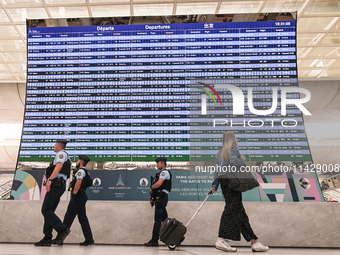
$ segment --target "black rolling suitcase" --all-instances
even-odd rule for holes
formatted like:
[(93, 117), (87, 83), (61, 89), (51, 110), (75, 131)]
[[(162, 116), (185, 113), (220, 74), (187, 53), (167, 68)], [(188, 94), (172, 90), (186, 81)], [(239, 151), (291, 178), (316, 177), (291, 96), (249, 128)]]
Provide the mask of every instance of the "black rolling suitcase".
[(211, 193), (209, 191), (209, 193), (205, 199), (200, 206), (186, 225), (179, 221), (174, 218), (167, 218), (162, 224), (160, 230), (160, 240), (166, 244), (170, 250), (173, 250), (183, 242), (185, 238), (184, 236), (187, 231), (187, 228), (191, 222), (193, 220), (209, 197)]

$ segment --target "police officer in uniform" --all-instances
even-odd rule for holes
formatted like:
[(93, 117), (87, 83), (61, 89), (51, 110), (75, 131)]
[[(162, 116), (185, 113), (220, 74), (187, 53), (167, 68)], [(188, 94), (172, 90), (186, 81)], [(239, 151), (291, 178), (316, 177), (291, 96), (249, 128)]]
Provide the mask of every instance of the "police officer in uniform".
[[(77, 171), (73, 172), (73, 178), (70, 187), (71, 195), (71, 199), (68, 206), (66, 214), (65, 214), (63, 223), (69, 228), (70, 228), (77, 214), (85, 239), (86, 240), (80, 244), (81, 246), (85, 246), (94, 244), (92, 233), (87, 216), (86, 215), (86, 210), (85, 206), (88, 199), (86, 192), (87, 182), (90, 181), (90, 178), (85, 167), (90, 160), (87, 156), (80, 155), (76, 164)], [(59, 236), (51, 242), (54, 244), (63, 245), (63, 240)]]
[(154, 225), (152, 235), (152, 239), (148, 242), (143, 244), (146, 246), (158, 247), (159, 231), (162, 223), (168, 216), (166, 208), (168, 201), (168, 196), (171, 190), (171, 173), (166, 168), (166, 163), (167, 159), (162, 157), (156, 159), (157, 167), (160, 171), (156, 175), (154, 184), (150, 188), (150, 195), (151, 193), (150, 204), (154, 203), (155, 207)]
[(65, 225), (55, 213), (55, 211), (59, 203), (61, 197), (65, 190), (67, 177), (68, 179), (70, 175), (71, 163), (68, 153), (64, 150), (68, 141), (66, 140), (57, 140), (53, 151), (57, 153), (54, 159), (46, 171), (46, 178), (48, 178), (46, 185), (46, 194), (42, 206), (42, 213), (44, 217), (44, 226), (43, 228), (44, 238), (38, 242), (34, 243), (35, 246), (51, 246), (52, 232), (54, 228), (60, 237), (63, 241), (70, 232), (69, 228)]

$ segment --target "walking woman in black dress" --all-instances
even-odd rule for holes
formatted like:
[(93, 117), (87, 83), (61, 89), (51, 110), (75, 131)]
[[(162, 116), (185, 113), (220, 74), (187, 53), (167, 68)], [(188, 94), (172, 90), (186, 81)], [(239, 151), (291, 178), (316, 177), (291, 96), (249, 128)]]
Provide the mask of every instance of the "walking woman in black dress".
[(264, 252), (269, 250), (269, 246), (264, 246), (261, 242), (257, 241), (257, 237), (254, 233), (250, 225), (249, 220), (242, 203), (242, 192), (232, 190), (228, 186), (228, 180), (225, 175), (225, 171), (229, 165), (237, 167), (243, 166), (245, 163), (245, 156), (240, 154), (235, 136), (233, 132), (229, 131), (224, 133), (223, 138), (223, 146), (216, 155), (216, 165), (223, 171), (215, 171), (215, 177), (211, 191), (213, 194), (217, 189), (219, 185), (221, 185), (221, 189), (225, 199), (225, 207), (220, 220), (219, 232), (218, 239), (215, 244), (215, 248), (228, 252), (237, 252), (236, 248), (232, 247), (228, 244), (228, 240), (239, 241), (241, 240), (241, 233), (246, 241), (251, 243), (251, 250), (259, 252)]

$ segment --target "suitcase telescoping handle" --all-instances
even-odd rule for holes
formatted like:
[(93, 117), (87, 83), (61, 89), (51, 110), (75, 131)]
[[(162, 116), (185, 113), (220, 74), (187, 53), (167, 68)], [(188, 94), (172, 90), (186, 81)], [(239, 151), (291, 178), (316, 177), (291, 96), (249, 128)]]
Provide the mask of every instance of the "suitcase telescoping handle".
[(187, 228), (192, 221), (201, 209), (209, 197), (212, 193), (211, 191), (210, 191), (205, 199), (196, 211), (192, 217), (185, 226)]

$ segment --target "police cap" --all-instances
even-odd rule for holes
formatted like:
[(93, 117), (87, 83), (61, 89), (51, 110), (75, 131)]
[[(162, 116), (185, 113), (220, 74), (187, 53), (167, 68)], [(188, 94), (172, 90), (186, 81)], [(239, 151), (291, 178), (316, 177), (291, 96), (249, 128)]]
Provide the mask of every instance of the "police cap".
[(78, 159), (84, 161), (86, 165), (90, 160), (87, 156), (81, 155), (80, 155), (79, 154)]
[(66, 139), (60, 139), (56, 141), (56, 143), (60, 143), (64, 145), (65, 147), (68, 142)]
[(165, 163), (166, 163), (167, 159), (163, 157), (158, 157), (160, 158), (155, 159), (156, 164), (157, 163), (161, 161)]

